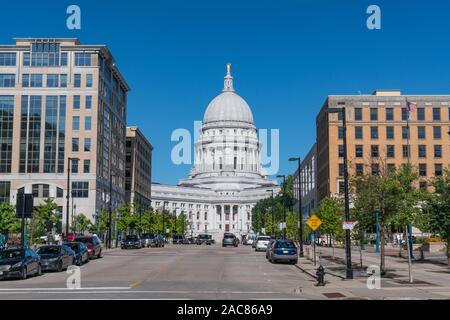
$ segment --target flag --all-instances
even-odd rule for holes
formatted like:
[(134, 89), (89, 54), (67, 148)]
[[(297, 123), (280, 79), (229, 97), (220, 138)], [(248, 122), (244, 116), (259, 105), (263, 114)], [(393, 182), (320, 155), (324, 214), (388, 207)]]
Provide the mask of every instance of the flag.
[(417, 105), (416, 103), (408, 102), (408, 110), (411, 114), (411, 112), (415, 112), (417, 109)]

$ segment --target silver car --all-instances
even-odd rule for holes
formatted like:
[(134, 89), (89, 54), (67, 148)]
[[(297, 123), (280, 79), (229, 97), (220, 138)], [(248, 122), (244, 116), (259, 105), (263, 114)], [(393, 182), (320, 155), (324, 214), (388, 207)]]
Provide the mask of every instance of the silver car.
[(255, 242), (255, 251), (266, 251), (268, 245), (271, 239), (271, 237), (267, 236), (258, 236)]

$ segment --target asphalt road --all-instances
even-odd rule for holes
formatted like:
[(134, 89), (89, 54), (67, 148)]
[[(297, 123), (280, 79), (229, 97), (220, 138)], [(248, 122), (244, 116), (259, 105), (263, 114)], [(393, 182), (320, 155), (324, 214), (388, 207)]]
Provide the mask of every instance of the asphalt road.
[(116, 249), (105, 253), (102, 259), (92, 261), (80, 268), (80, 289), (67, 289), (67, 279), (72, 275), (65, 273), (46, 273), (39, 277), (33, 277), (24, 281), (18, 280), (0, 281), (0, 299), (209, 299), (317, 299), (317, 295), (306, 294), (301, 288), (311, 288), (315, 281), (293, 265), (283, 264), (272, 264), (266, 261), (264, 252), (256, 252), (250, 247), (243, 246), (223, 248), (217, 244), (212, 246), (180, 245), (169, 245), (164, 248), (148, 248), (137, 250), (124, 250)]

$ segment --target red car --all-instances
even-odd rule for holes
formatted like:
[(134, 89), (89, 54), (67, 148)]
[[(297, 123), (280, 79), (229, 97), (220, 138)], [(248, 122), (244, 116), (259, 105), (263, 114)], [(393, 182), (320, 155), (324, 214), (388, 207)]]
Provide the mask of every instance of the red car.
[(75, 237), (83, 236), (81, 235), (83, 234), (72, 232), (70, 232), (68, 233), (67, 242), (73, 242)]
[(101, 258), (102, 256), (102, 245), (100, 240), (97, 236), (93, 235), (94, 236), (79, 236), (75, 237), (73, 241), (76, 242), (81, 242), (85, 244), (88, 250), (88, 253), (89, 259), (97, 258)]

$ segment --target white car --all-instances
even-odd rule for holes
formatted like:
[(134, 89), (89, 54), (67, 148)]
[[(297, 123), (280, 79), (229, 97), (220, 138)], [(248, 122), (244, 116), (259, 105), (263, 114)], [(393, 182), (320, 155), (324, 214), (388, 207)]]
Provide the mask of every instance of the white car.
[(266, 251), (268, 245), (271, 239), (271, 237), (269, 236), (258, 236), (258, 237), (256, 240), (255, 247), (255, 251)]
[(255, 235), (254, 235), (248, 235), (245, 240), (245, 245), (253, 245), (254, 241), (255, 243), (256, 237)]

